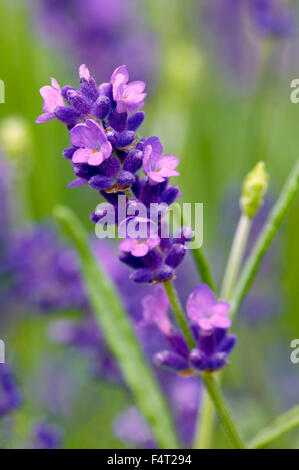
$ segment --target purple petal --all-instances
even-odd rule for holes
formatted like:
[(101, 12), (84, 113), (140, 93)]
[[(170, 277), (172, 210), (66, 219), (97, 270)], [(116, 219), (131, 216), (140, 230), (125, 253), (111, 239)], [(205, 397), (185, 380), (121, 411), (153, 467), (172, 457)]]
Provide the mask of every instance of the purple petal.
[(131, 100), (131, 95), (133, 96), (142, 94), (144, 90), (146, 85), (145, 82), (141, 81), (131, 81), (125, 88), (125, 92), (127, 97)]
[(64, 106), (64, 102), (61, 93), (60, 88), (59, 90), (55, 89), (50, 86), (45, 86), (40, 89), (40, 93), (44, 100), (43, 106), (43, 110), (48, 113), (53, 113), (58, 106)]
[(178, 166), (179, 162), (178, 156), (170, 155), (167, 154), (160, 158), (157, 167), (163, 169), (161, 168), (166, 168), (172, 170), (173, 170)]
[[(215, 302), (215, 295), (208, 285), (204, 284), (199, 284), (201, 285), (196, 286), (188, 298), (186, 308), (187, 306), (187, 311), (189, 318), (193, 321), (197, 322), (200, 318), (203, 313), (208, 309), (210, 309)], [(203, 329), (208, 329), (206, 325)]]
[(84, 80), (88, 81), (90, 77), (90, 73), (89, 70), (85, 64), (81, 64), (79, 68), (79, 75), (80, 79), (84, 79)]
[(214, 315), (227, 315), (229, 312), (231, 307), (229, 303), (228, 302), (220, 301), (219, 302), (215, 302), (217, 303), (211, 307), (210, 310), (213, 314)]
[(211, 324), (216, 327), (225, 329), (230, 327), (231, 325), (231, 321), (228, 317), (222, 316), (221, 315), (217, 316), (216, 315), (211, 318)]
[(113, 73), (111, 77), (111, 82), (113, 83), (118, 75), (122, 75), (124, 77), (123, 80), (124, 81), (127, 83), (129, 79), (129, 75), (128, 73), (127, 66), (125, 65), (121, 65), (123, 66), (119, 66)]
[(201, 370), (205, 370), (206, 368), (206, 358), (204, 354), (198, 349), (193, 349), (190, 354), (189, 356), (189, 360), (192, 365), (195, 369)]
[(148, 253), (149, 249), (147, 242), (141, 242), (135, 241), (134, 245), (132, 247), (131, 252), (133, 256), (140, 257), (144, 256)]
[(78, 178), (74, 180), (70, 183), (69, 183), (67, 187), (70, 188), (78, 187), (83, 185), (87, 184), (87, 181), (85, 179), (81, 178)]
[(171, 323), (167, 315), (168, 305), (169, 307), (169, 301), (164, 289), (162, 286), (157, 286), (154, 291), (154, 295), (149, 295), (143, 298), (142, 302), (143, 312), (143, 321), (140, 325), (147, 325), (153, 323), (166, 335), (169, 335), (171, 330)]
[(37, 118), (35, 122), (37, 123), (41, 123), (48, 122), (54, 118), (56, 116), (52, 113), (47, 113), (49, 112), (41, 114), (38, 118)]
[(174, 352), (165, 350), (155, 354), (154, 358), (154, 362), (157, 366), (162, 367), (168, 368), (175, 371), (183, 371), (188, 369), (188, 361), (182, 356)]
[(103, 161), (103, 156), (102, 151), (98, 152), (92, 151), (91, 153), (90, 151), (90, 156), (88, 160), (88, 164), (92, 166), (96, 166), (100, 165)]
[(131, 252), (133, 239), (127, 238), (125, 239), (120, 241), (118, 245), (119, 250), (127, 252)]
[(92, 152), (90, 149), (86, 148), (80, 148), (75, 151), (72, 158), (72, 162), (75, 163), (87, 163), (92, 154)]

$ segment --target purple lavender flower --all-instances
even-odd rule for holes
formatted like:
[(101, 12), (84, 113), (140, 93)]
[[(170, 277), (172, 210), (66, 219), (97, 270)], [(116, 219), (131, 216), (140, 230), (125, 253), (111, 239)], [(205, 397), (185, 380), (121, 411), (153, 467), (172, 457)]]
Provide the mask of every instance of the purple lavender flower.
[(113, 98), (117, 104), (117, 113), (131, 112), (143, 106), (146, 97), (146, 93), (144, 93), (145, 83), (142, 81), (135, 81), (128, 84), (129, 78), (127, 67), (124, 65), (117, 68), (114, 72), (111, 77), (112, 88), (113, 92)]
[(156, 447), (155, 441), (150, 428), (142, 416), (135, 407), (130, 407), (122, 413), (118, 415), (113, 424), (113, 429), (116, 436), (120, 440), (140, 446), (142, 448), (147, 448), (151, 449)]
[(21, 230), (14, 233), (6, 253), (4, 266), (6, 274), (12, 279), (10, 289), (13, 300), (17, 300), (26, 306), (33, 306), (44, 312), (56, 310), (75, 309), (81, 310), (86, 307), (87, 302), (79, 270), (79, 262), (75, 253), (58, 240), (57, 236), (51, 228), (46, 226), (38, 226), (27, 230)]
[(21, 398), (19, 390), (16, 383), (15, 378), (11, 369), (9, 365), (0, 363), (0, 419), (17, 409), (18, 409), (21, 404)]
[(173, 176), (177, 176), (180, 174), (174, 170), (179, 165), (179, 159), (172, 155), (165, 155), (161, 157), (163, 151), (163, 147), (158, 137), (151, 137), (145, 141), (144, 146), (143, 171), (148, 175), (151, 184), (156, 184), (165, 181), (168, 177)]
[(215, 295), (208, 285), (202, 284), (195, 287), (195, 288), (190, 295), (187, 302), (187, 312), (190, 319), (193, 323), (197, 325), (203, 330), (209, 332), (215, 327), (227, 329), (231, 326), (231, 321), (227, 316), (230, 310), (230, 304), (222, 301), (216, 302)]
[(64, 106), (64, 103), (60, 87), (57, 81), (53, 78), (51, 78), (51, 86), (45, 86), (41, 88), (40, 92), (44, 100), (43, 107), (44, 113), (37, 118), (36, 122), (38, 123), (47, 122), (56, 117), (54, 113), (57, 107)]
[(35, 424), (34, 428), (33, 433), (32, 443), (27, 447), (34, 449), (56, 449), (61, 448), (62, 435), (62, 431), (58, 426), (51, 424), (46, 421), (42, 421)]
[(117, 382), (121, 382), (121, 373), (105, 342), (97, 322), (92, 315), (84, 315), (80, 321), (75, 321), (63, 319), (54, 321), (50, 326), (49, 331), (49, 336), (57, 343), (73, 346), (85, 356), (91, 367), (91, 372), (94, 377)]
[(261, 35), (266, 36), (287, 37), (293, 35), (296, 31), (296, 21), (294, 15), (295, 12), (291, 10), (284, 0), (250, 0), (248, 3), (250, 14), (254, 25)]
[[(80, 90), (65, 85), (61, 92), (68, 106), (58, 106), (54, 111), (55, 117), (68, 126), (72, 146), (65, 149), (62, 156), (71, 161), (76, 178), (69, 186), (74, 187), (85, 184), (100, 192), (109, 204), (91, 214), (91, 221), (104, 225), (114, 223), (126, 225), (130, 218), (125, 214), (120, 220), (118, 208), (118, 195), (124, 196), (127, 213), (140, 224), (138, 216), (141, 203), (145, 211), (142, 217), (157, 225), (156, 233), (151, 237), (147, 233), (136, 237), (129, 235), (118, 246), (124, 252), (120, 260), (135, 270), (131, 278), (139, 283), (164, 282), (175, 278), (175, 270), (185, 257), (185, 244), (193, 238), (192, 230), (172, 236), (168, 233), (164, 235), (166, 223), (163, 218), (168, 208), (180, 195), (179, 189), (169, 184), (168, 178), (179, 174), (174, 170), (180, 161), (173, 155), (162, 155), (163, 147), (157, 136), (146, 139), (136, 137), (136, 131), (143, 122), (145, 115), (141, 110), (130, 114), (143, 105), (146, 95), (143, 91), (145, 86), (144, 82), (138, 81), (128, 83), (129, 78), (126, 66), (120, 66), (113, 72), (110, 83), (103, 83), (98, 87), (85, 64), (79, 66)], [(164, 212), (157, 214), (156, 220), (152, 220), (151, 205), (160, 203), (164, 208)], [(145, 175), (142, 179), (137, 173), (142, 167)]]
[(111, 155), (112, 149), (111, 143), (108, 140), (106, 135), (101, 127), (93, 120), (87, 120), (85, 124), (77, 124), (71, 131), (70, 136), (72, 145), (79, 148), (74, 153), (72, 159), (73, 163), (87, 163), (92, 166), (98, 166)]

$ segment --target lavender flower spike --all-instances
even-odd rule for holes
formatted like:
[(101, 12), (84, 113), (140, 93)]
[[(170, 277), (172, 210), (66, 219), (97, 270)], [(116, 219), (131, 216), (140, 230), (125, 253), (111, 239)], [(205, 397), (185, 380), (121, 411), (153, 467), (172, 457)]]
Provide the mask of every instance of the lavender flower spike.
[(121, 114), (127, 112), (129, 113), (143, 106), (143, 103), (146, 97), (146, 93), (144, 93), (145, 83), (142, 81), (134, 81), (128, 84), (129, 76), (126, 65), (122, 65), (115, 70), (111, 77), (111, 81), (113, 89), (113, 98), (117, 104), (117, 112)]
[(51, 86), (45, 86), (40, 89), (40, 93), (44, 100), (43, 109), (45, 112), (36, 119), (36, 123), (41, 123), (49, 121), (55, 117), (54, 113), (56, 108), (60, 106), (64, 106), (63, 98), (61, 92), (61, 88), (55, 78), (51, 78)]
[(164, 182), (168, 177), (173, 176), (177, 176), (180, 174), (174, 169), (179, 165), (179, 160), (177, 157), (168, 154), (161, 157), (163, 151), (163, 147), (158, 137), (150, 137), (144, 142), (144, 147), (143, 169), (150, 179), (150, 183), (154, 185), (158, 183)]
[(74, 153), (72, 159), (73, 163), (88, 163), (89, 165), (96, 166), (100, 164), (111, 155), (112, 147), (103, 130), (95, 121), (90, 119), (84, 124), (78, 124), (70, 131), (71, 142), (73, 146), (80, 147)]
[(216, 302), (215, 295), (208, 285), (202, 284), (197, 286), (189, 296), (187, 303), (187, 312), (190, 320), (196, 324), (202, 329), (206, 331), (210, 331), (215, 327), (226, 329), (231, 326), (231, 321), (227, 316), (230, 309), (230, 304), (222, 301)]

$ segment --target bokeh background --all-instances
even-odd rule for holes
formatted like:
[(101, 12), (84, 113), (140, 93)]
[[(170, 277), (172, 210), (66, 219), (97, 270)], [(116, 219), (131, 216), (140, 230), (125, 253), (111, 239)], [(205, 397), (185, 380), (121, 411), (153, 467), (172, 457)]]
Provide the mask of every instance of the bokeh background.
[[(159, 135), (167, 153), (174, 153), (181, 158), (179, 180), (185, 202), (204, 202), (204, 250), (210, 260), (215, 277), (220, 282), (239, 214), (238, 201), (242, 179), (257, 161), (264, 160), (271, 177), (270, 189), (263, 208), (254, 222), (251, 247), (259, 232), (266, 216), (298, 154), (299, 130), (299, 106), (290, 102), (290, 82), (299, 76), (299, 2), (266, 0), (0, 0), (0, 77), (5, 85), (5, 103), (0, 103), (0, 224), (0, 296), (0, 338), (6, 342), (6, 359), (14, 375), (20, 395), (15, 395), (11, 413), (2, 411), (5, 394), (0, 383), (0, 447), (16, 448), (49, 446), (71, 448), (120, 448), (152, 445), (149, 432), (137, 413), (130, 395), (108, 363), (111, 359), (99, 338), (89, 338), (91, 328), (83, 328), (82, 316), (88, 309), (79, 277), (75, 254), (63, 241), (52, 217), (53, 206), (62, 203), (72, 208), (92, 235), (94, 228), (88, 216), (99, 201), (96, 193), (85, 188), (67, 189), (73, 171), (60, 154), (68, 142), (67, 130), (57, 121), (38, 126), (33, 122), (41, 112), (40, 88), (53, 76), (62, 84), (76, 85), (78, 65), (86, 63), (98, 81), (108, 81), (116, 65), (127, 64), (132, 78), (146, 81), (148, 94), (145, 107), (147, 117), (142, 129), (144, 135)], [(245, 436), (250, 436), (279, 413), (299, 402), (299, 366), (290, 362), (290, 340), (299, 337), (298, 263), (299, 202), (298, 197), (290, 211), (233, 328), (239, 339), (231, 364), (224, 374), (226, 392), (236, 420)], [(189, 426), (182, 441), (186, 447), (191, 444), (200, 391), (187, 380), (165, 391), (173, 407), (178, 427)], [(97, 255), (103, 260), (108, 252), (107, 265), (124, 296), (131, 292), (124, 272), (111, 262), (113, 254), (97, 245)], [(190, 259), (181, 274), (187, 287), (181, 293), (183, 299), (194, 285), (194, 268)], [(295, 430), (276, 442), (275, 447), (299, 448), (299, 433)], [(216, 426), (214, 438), (214, 447), (230, 446), (220, 426)], [(131, 309), (136, 317), (140, 314), (142, 292), (131, 294)], [(70, 340), (70, 324), (81, 325), (79, 347)], [(65, 257), (74, 257), (69, 273), (64, 271)]]

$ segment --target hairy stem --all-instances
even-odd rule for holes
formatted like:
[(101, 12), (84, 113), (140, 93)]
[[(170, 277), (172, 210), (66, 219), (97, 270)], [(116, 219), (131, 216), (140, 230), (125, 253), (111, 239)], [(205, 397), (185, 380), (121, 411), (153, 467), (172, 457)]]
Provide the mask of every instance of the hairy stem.
[(251, 224), (251, 220), (247, 215), (243, 214), (240, 217), (238, 225), (235, 234), (225, 272), (220, 297), (224, 300), (228, 301), (231, 299), (236, 280), (244, 254), (250, 230)]
[(211, 445), (213, 427), (214, 409), (213, 401), (211, 399), (208, 393), (205, 390), (201, 399), (202, 404), (197, 418), (197, 427), (195, 436), (194, 447), (196, 449), (209, 449)]
[(192, 250), (192, 253), (198, 270), (201, 277), (202, 282), (203, 282), (210, 286), (211, 289), (216, 293), (216, 289), (214, 281), (211, 272), (210, 268), (206, 259), (201, 249), (197, 247), (197, 249)]
[(184, 311), (182, 306), (175, 288), (172, 281), (165, 281), (164, 284), (165, 289), (170, 301), (177, 322), (181, 329), (190, 348), (196, 347), (196, 344), (189, 326), (185, 316)]
[(210, 397), (213, 402), (216, 409), (227, 434), (229, 437), (234, 448), (240, 449), (244, 449), (245, 445), (242, 440), (239, 434), (226, 404), (219, 385), (217, 381), (212, 373), (205, 372), (201, 375), (206, 387)]

